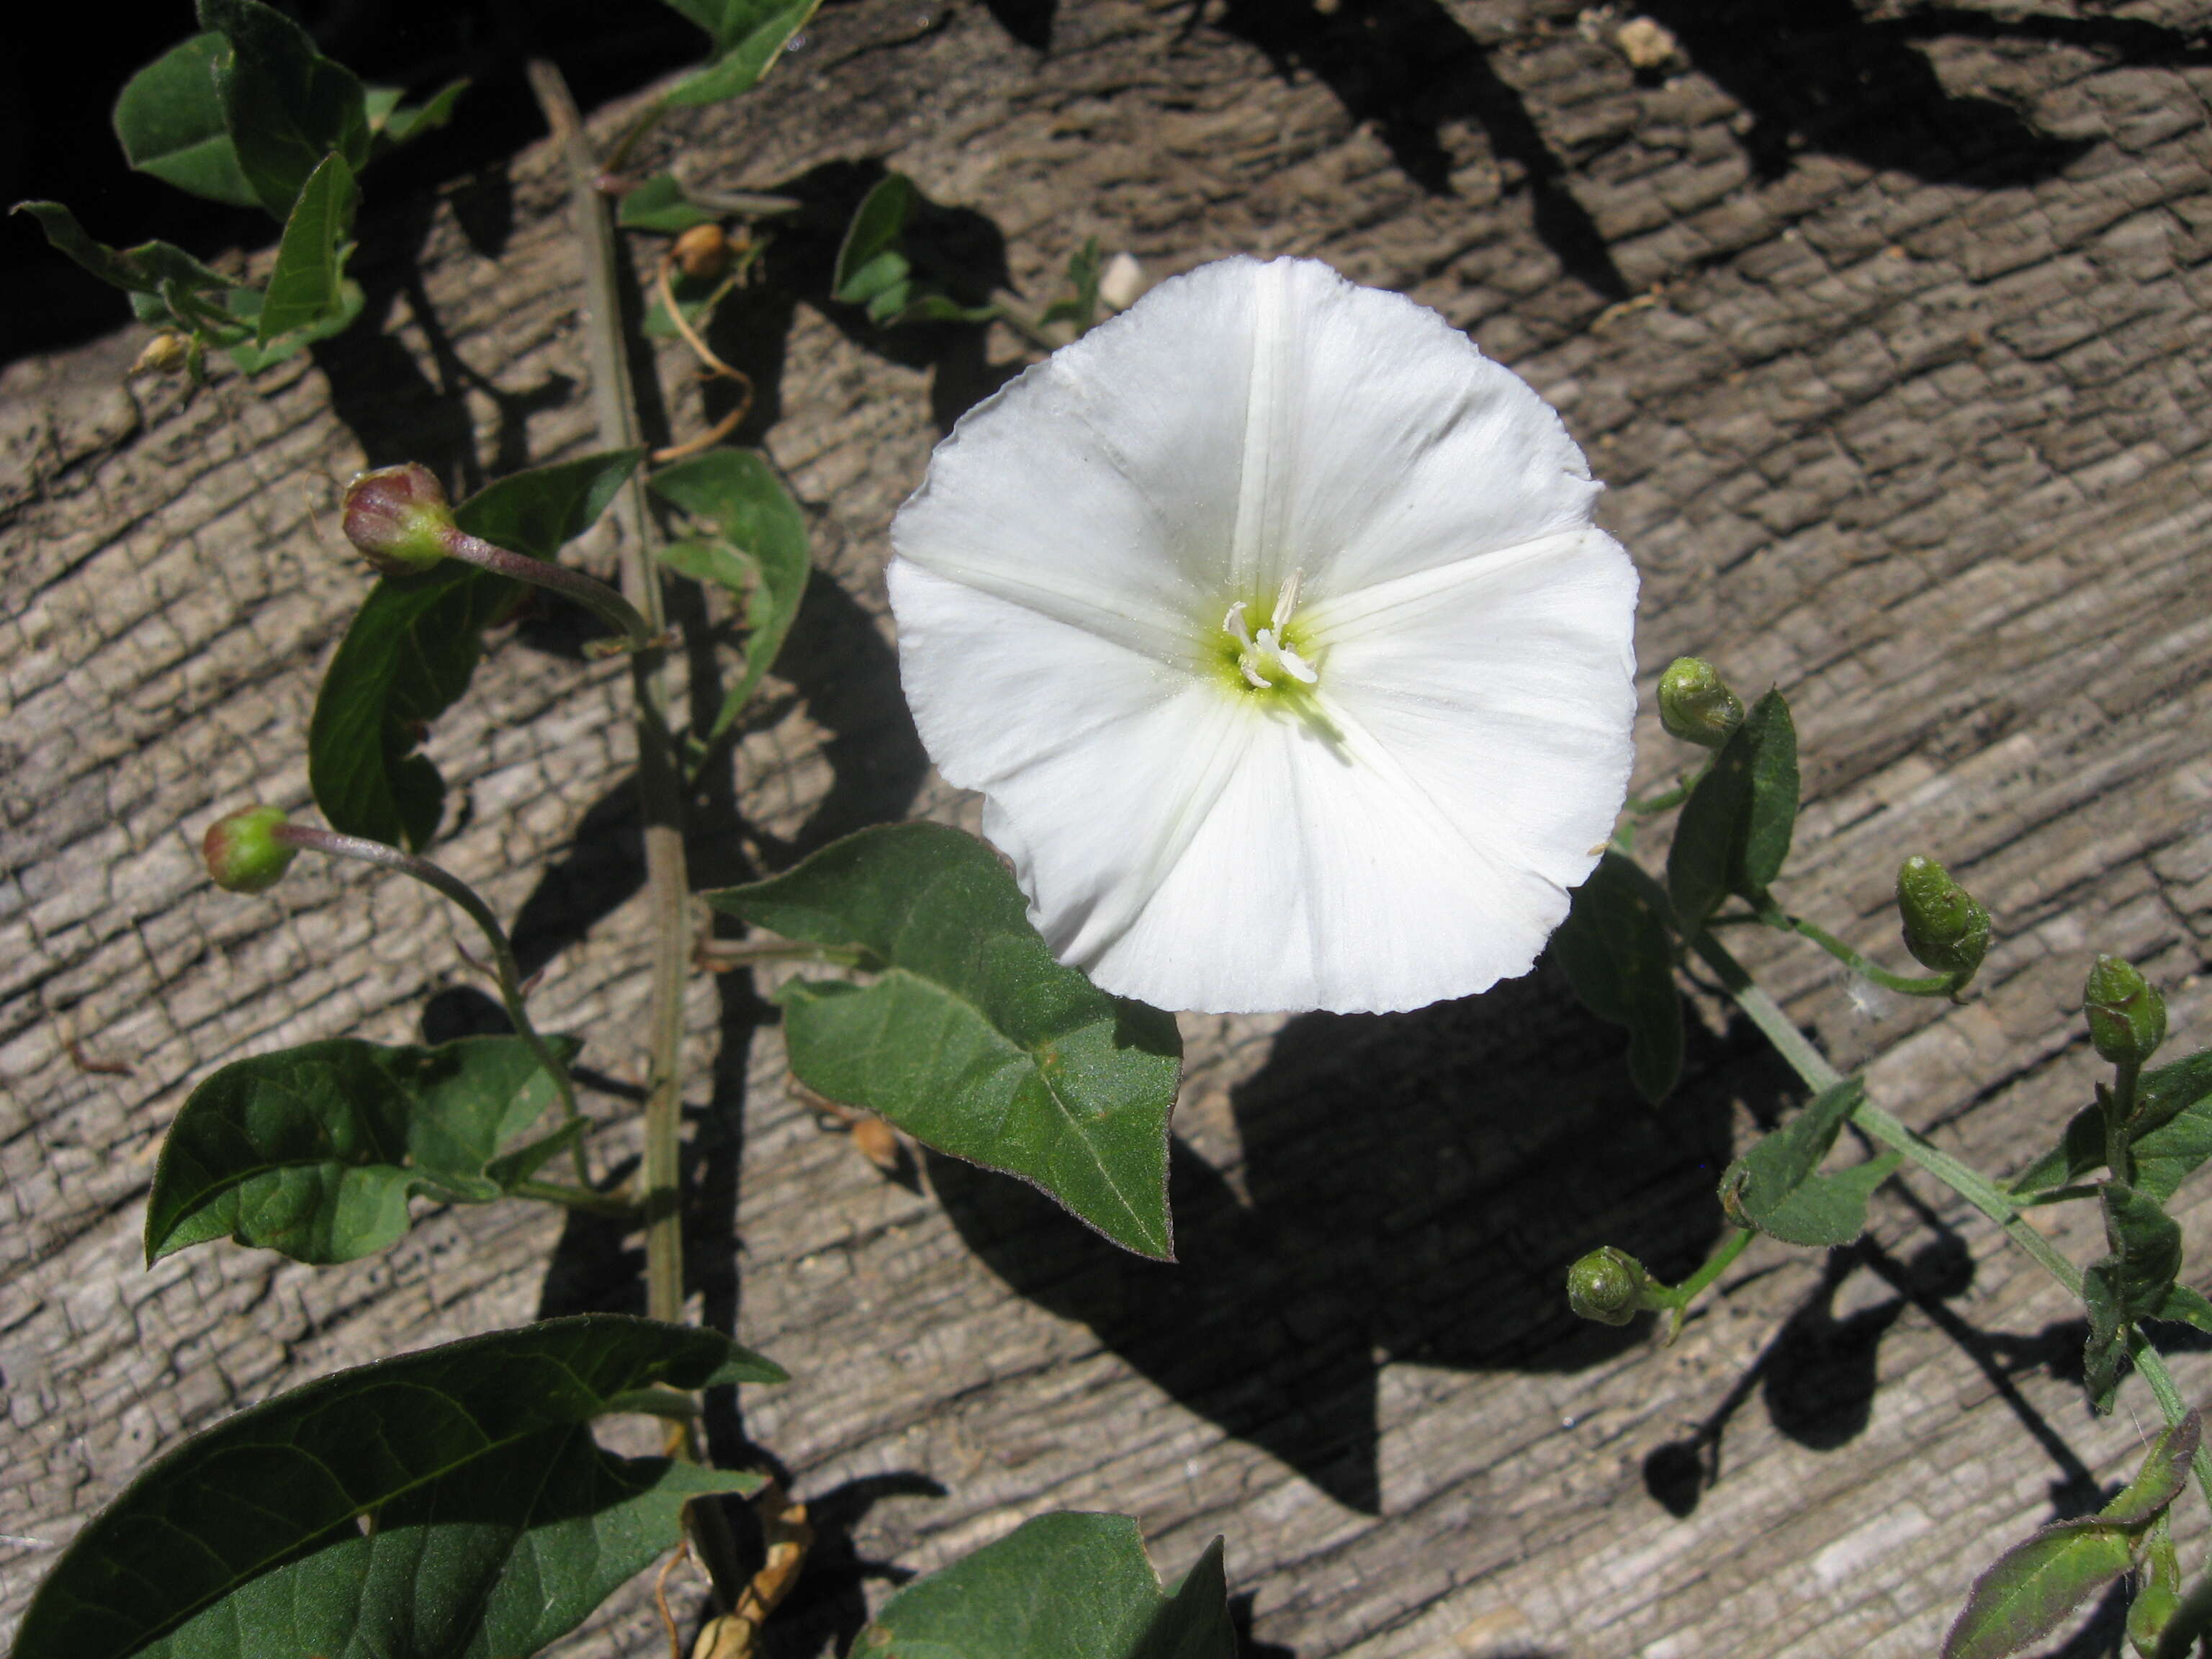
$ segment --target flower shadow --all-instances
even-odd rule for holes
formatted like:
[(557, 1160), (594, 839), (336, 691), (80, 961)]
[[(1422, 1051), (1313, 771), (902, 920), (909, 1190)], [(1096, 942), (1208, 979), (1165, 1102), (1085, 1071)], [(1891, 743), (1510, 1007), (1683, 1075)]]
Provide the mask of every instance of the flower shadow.
[(1638, 1100), (1620, 1063), (1620, 1034), (1583, 1014), (1547, 972), (1469, 1000), (1395, 1017), (1304, 1015), (1281, 1030), (1267, 1065), (1231, 1094), (1243, 1155), (1234, 1170), (1216, 1169), (1176, 1142), (1170, 1173), (1179, 1265), (1146, 1262), (1081, 1230), (1044, 1197), (1018, 1182), (932, 1154), (927, 1170), (940, 1202), (977, 1256), (1027, 1298), (1090, 1328), (1135, 1370), (1228, 1435), (1258, 1445), (1350, 1509), (1380, 1512), (1376, 1377), (1391, 1359), (1470, 1370), (1575, 1371), (1644, 1339), (1649, 1322), (1614, 1329), (1577, 1320), (1561, 1288), (1571, 1261), (1597, 1243), (1620, 1243), (1668, 1279), (1689, 1272), (1722, 1231), (1714, 1184), (1729, 1156), (1732, 1101), (1780, 1087), (1774, 1068), (1729, 1038), (1696, 1044), (1697, 1072), (1662, 1110)]

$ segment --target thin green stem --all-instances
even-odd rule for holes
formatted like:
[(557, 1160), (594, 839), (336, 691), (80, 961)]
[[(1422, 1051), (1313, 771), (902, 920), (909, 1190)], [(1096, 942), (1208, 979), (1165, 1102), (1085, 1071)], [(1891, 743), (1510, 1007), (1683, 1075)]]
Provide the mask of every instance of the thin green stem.
[(996, 319), (1030, 345), (1049, 355), (1059, 350), (1064, 343), (1054, 338), (1036, 324), (1002, 302), (994, 302), (991, 308)]
[(1679, 781), (1675, 786), (1653, 796), (1642, 798), (1630, 797), (1625, 804), (1625, 810), (1638, 817), (1652, 816), (1680, 805), (1689, 796), (1691, 786), (1687, 781)]
[(865, 966), (868, 956), (860, 947), (845, 947), (782, 941), (762, 942), (709, 939), (702, 941), (696, 954), (702, 965), (714, 972), (730, 972), (759, 964), (793, 961), (854, 968)]
[(1733, 1265), (1755, 1236), (1753, 1230), (1740, 1228), (1714, 1250), (1702, 1267), (1679, 1285), (1669, 1288), (1669, 1300), (1675, 1308), (1685, 1310)]
[[(1898, 1152), (1987, 1216), (2077, 1301), (2082, 1296), (2081, 1273), (2027, 1222), (2002, 1190), (1974, 1169), (1939, 1149), (1884, 1110), (1863, 1098), (1853, 1109), (1850, 1121), (1875, 1140)], [(1688, 939), (1692, 948), (1717, 973), (1724, 988), (1808, 1086), (1824, 1091), (1844, 1079), (1728, 951), (1702, 931)], [(2137, 1330), (2130, 1340), (2130, 1355), (2170, 1424), (2179, 1424), (2187, 1409), (2158, 1350)], [(2212, 1508), (2212, 1449), (2200, 1448), (2192, 1466), (2201, 1492)]]
[[(270, 837), (284, 844), (398, 872), (424, 884), (454, 903), (477, 924), (489, 946), (492, 969), (501, 1001), (516, 1031), (552, 1079), (565, 1116), (571, 1122), (582, 1118), (573, 1082), (565, 1065), (537, 1030), (526, 1012), (522, 975), (509, 940), (491, 908), (471, 887), (436, 864), (374, 840), (287, 823), (272, 830)], [(580, 1142), (571, 1150), (578, 1179), (589, 1188), (592, 1175)]]
[(531, 1179), (517, 1182), (508, 1190), (515, 1196), (530, 1199), (615, 1219), (634, 1220), (638, 1213), (635, 1203), (614, 1194)]
[(1777, 930), (1801, 934), (1873, 983), (1899, 994), (1917, 997), (1949, 996), (1957, 984), (1955, 975), (1941, 974), (1922, 976), (1900, 975), (1883, 968), (1815, 924), (1769, 904), (1760, 909), (1759, 919)]

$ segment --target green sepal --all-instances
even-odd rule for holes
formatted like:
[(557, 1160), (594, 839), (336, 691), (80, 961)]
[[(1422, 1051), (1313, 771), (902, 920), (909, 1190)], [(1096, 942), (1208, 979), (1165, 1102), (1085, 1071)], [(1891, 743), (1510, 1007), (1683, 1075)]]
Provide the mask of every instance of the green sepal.
[(1632, 859), (1608, 849), (1584, 884), (1574, 890), (1568, 918), (1552, 936), (1551, 949), (1578, 999), (1599, 1018), (1626, 1028), (1631, 1038), (1626, 1063), (1632, 1080), (1644, 1100), (1656, 1106), (1670, 1094), (1680, 1077), (1684, 1051), (1683, 1012), (1674, 976), (1675, 947), (1670, 907), (1664, 890)]

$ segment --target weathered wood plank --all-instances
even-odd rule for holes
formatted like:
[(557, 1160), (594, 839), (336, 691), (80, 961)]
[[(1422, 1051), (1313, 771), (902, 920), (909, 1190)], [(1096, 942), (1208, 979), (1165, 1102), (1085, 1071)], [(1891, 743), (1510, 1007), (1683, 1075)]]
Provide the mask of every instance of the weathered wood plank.
[[(2178, 1031), (2203, 1041), (2212, 908), (2211, 70), (2184, 0), (2105, 9), (1763, 11), (1735, 39), (1667, 4), (1689, 60), (1646, 85), (1565, 6), (1524, 0), (1216, 6), (1194, 27), (1185, 0), (928, 9), (861, 0), (834, 9), (753, 104), (691, 118), (707, 179), (851, 193), (864, 159), (909, 172), (1036, 295), (1086, 234), (1168, 270), (1236, 250), (1307, 252), (1435, 305), (1557, 401), (1612, 489), (1606, 515), (1646, 571), (1643, 665), (1710, 650), (1742, 686), (1783, 685), (1805, 732), (1809, 797), (1788, 902), (1893, 959), (1887, 886), (1904, 853), (1936, 851), (1990, 904), (2001, 932), (1980, 997), (1953, 1011), (1856, 997), (1809, 951), (1758, 951), (1788, 1005), (1894, 1109), (1993, 1168), (2021, 1162), (2089, 1085), (2071, 1009), (2092, 948), (2130, 953), (2172, 991)], [(794, 1371), (743, 1424), (831, 1524), (775, 1650), (809, 1654), (858, 1627), (865, 1600), (1049, 1506), (1134, 1511), (1171, 1569), (1221, 1531), (1263, 1652), (1321, 1655), (1926, 1654), (1986, 1557), (2126, 1463), (2145, 1407), (2091, 1423), (2065, 1374), (2076, 1352), (2058, 1296), (1925, 1182), (1879, 1206), (1878, 1253), (1829, 1263), (1760, 1246), (1671, 1351), (1574, 1325), (1556, 1292), (1566, 1261), (1607, 1239), (1678, 1270), (1716, 1235), (1711, 1175), (1787, 1080), (1709, 1008), (1686, 1096), (1654, 1117), (1634, 1103), (1616, 1051), (1547, 972), (1479, 1001), (1389, 1019), (1190, 1020), (1176, 1269), (1121, 1259), (1016, 1189), (931, 1162), (931, 1193), (885, 1184), (782, 1087), (778, 1041), (741, 985), (695, 986), (701, 1306)], [(624, 1242), (519, 1209), (434, 1214), (387, 1258), (320, 1274), (222, 1248), (141, 1268), (134, 1242), (157, 1137), (194, 1076), (240, 1054), (339, 1030), (398, 1040), (470, 1018), (469, 979), (436, 908), (405, 885), (307, 867), (261, 902), (209, 892), (190, 843), (216, 812), (256, 797), (300, 803), (312, 686), (362, 580), (326, 542), (337, 483), (356, 465), (413, 455), (489, 474), (587, 447), (575, 281), (550, 161), (532, 151), (493, 180), (385, 228), (412, 257), (368, 264), (380, 331), (188, 404), (170, 387), (122, 384), (131, 340), (13, 368), (0, 382), (0, 673), (6, 708), (0, 799), (0, 1534), (58, 1540), (173, 1436), (332, 1367), (555, 1310), (635, 1299)], [(825, 248), (799, 234), (772, 256), (802, 301), (761, 300), (733, 347), (767, 392), (756, 428), (813, 514), (824, 568), (787, 659), (783, 714), (744, 742), (742, 809), (702, 815), (702, 878), (719, 881), (909, 805), (958, 819), (900, 712), (878, 577), (885, 525), (945, 424), (1019, 361), (1002, 336), (877, 349), (818, 307)], [(644, 993), (619, 676), (534, 625), (500, 648), (431, 746), (467, 811), (441, 855), (527, 924), (549, 1023), (596, 1032), (586, 1061), (621, 1084)], [(650, 1612), (630, 1595), (576, 1638), (574, 1651), (653, 1651)], [(0, 1545), (0, 1620), (19, 1613), (44, 1555)], [(1571, 1212), (1547, 1216), (1540, 1177), (1574, 1165)], [(1646, 784), (1675, 758), (1654, 725), (1641, 731)], [(1053, 29), (1042, 57), (994, 17)], [(669, 360), (677, 420), (698, 417)]]

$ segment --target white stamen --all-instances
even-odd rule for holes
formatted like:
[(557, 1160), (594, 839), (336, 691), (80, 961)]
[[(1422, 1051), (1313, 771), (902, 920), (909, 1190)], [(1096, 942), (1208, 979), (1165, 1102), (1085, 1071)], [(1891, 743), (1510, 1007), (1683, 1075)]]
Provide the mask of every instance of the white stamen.
[(1253, 664), (1251, 654), (1248, 652), (1240, 657), (1239, 665), (1240, 671), (1247, 681), (1256, 689), (1272, 689), (1272, 682), (1264, 678), (1257, 672)]
[(1303, 578), (1303, 569), (1293, 569), (1285, 579), (1279, 591), (1270, 617), (1270, 626), (1279, 631), (1288, 623), (1294, 613)]
[(1306, 684), (1316, 684), (1318, 678), (1316, 671), (1288, 646), (1277, 646), (1276, 657), (1279, 665), (1296, 679)]
[(1231, 606), (1223, 623), (1224, 629), (1237, 638), (1248, 654), (1254, 647), (1254, 638), (1244, 618), (1245, 602), (1239, 600)]

